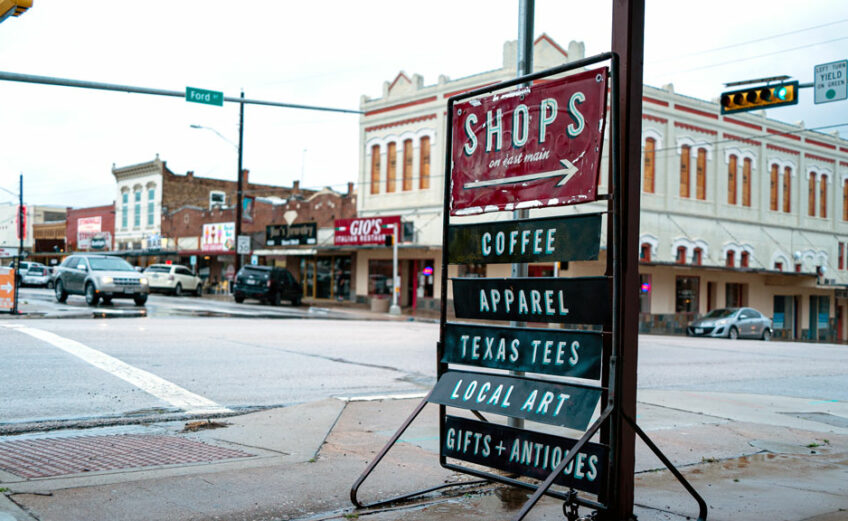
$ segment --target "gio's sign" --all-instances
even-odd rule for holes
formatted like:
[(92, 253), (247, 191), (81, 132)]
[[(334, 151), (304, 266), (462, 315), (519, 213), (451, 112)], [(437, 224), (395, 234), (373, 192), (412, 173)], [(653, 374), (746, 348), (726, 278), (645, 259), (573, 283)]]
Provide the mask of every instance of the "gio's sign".
[(380, 245), (385, 244), (385, 236), (393, 234), (396, 226), (399, 234), (401, 233), (401, 216), (381, 216), (374, 217), (347, 219), (336, 219), (335, 226), (334, 244), (338, 246), (343, 245)]

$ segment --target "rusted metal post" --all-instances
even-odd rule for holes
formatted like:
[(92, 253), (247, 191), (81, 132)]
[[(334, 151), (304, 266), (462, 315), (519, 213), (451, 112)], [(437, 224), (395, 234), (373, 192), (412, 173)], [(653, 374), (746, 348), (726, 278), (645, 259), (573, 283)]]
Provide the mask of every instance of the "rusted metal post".
[(644, 28), (645, 0), (613, 0), (612, 19), (612, 52), (618, 54), (620, 67), (617, 107), (621, 131), (619, 154), (621, 169), (621, 186), (611, 187), (619, 196), (620, 203), (618, 209), (621, 225), (621, 277), (617, 281), (621, 307), (618, 314), (619, 345), (614, 347), (613, 361), (617, 386), (611, 390), (612, 399), (616, 407), (612, 417), (613, 443), (611, 454), (614, 460), (608, 520), (633, 520), (635, 452), (635, 433), (624, 417), (636, 418), (638, 334), (638, 289), (639, 285), (638, 246), (640, 203), (641, 116), (642, 110)]

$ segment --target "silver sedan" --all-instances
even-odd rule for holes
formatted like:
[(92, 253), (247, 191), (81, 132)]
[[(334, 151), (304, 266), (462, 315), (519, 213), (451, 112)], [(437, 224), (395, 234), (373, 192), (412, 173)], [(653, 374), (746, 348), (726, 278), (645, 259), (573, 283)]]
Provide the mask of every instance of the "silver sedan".
[(773, 335), (772, 320), (753, 308), (719, 308), (711, 311), (704, 316), (690, 323), (686, 331), (687, 336), (699, 336), (722, 337), (733, 339), (742, 337), (753, 338), (760, 338), (767, 341)]

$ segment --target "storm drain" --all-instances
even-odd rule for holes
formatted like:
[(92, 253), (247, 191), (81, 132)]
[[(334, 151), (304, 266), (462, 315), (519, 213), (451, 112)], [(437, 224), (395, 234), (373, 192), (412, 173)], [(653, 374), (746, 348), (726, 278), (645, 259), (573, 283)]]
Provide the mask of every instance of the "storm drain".
[(108, 436), (88, 436), (46, 439), (0, 441), (0, 469), (24, 478), (38, 478), (80, 473), (166, 465), (208, 462), (255, 456), (245, 452), (219, 447), (196, 441), (173, 436), (149, 435), (112, 435)]

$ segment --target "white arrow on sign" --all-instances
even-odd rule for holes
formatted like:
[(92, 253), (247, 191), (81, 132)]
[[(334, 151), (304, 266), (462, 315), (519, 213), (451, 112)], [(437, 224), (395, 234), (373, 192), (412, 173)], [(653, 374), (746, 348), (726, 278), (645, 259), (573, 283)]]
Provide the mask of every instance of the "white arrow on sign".
[(518, 176), (495, 179), (474, 181), (467, 183), (462, 187), (465, 189), (471, 189), (491, 186), (520, 183), (522, 182), (562, 176), (562, 178), (555, 186), (564, 186), (579, 170), (569, 160), (560, 160), (561, 165), (565, 168), (548, 172), (537, 173)]
[(13, 288), (14, 288), (12, 284), (8, 282), (7, 283), (1, 286), (0, 287), (4, 292), (8, 293), (12, 292)]

